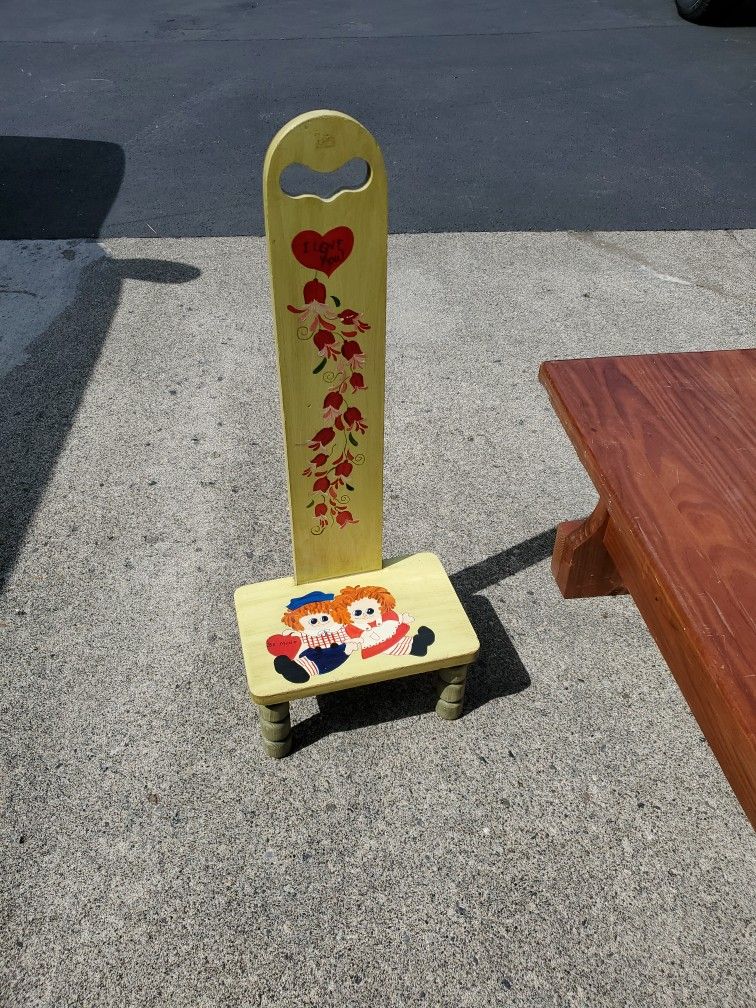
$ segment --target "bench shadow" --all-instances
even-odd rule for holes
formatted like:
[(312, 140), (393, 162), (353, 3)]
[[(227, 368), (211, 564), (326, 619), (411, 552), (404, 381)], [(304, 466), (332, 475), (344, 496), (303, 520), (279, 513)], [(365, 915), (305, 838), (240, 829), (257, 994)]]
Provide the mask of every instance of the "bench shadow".
[(97, 236), (119, 189), (124, 169), (124, 153), (118, 145), (91, 141), (32, 137), (0, 137), (0, 155), (7, 167), (0, 182), (0, 194), (7, 209), (0, 230), (0, 238), (9, 239), (0, 249), (3, 274), (0, 334), (0, 471), (4, 488), (0, 498), (0, 590), (5, 585), (73, 423), (119, 303), (125, 280), (167, 284), (187, 283), (201, 275), (199, 269), (179, 262), (145, 259), (113, 259), (91, 238)]
[[(463, 716), (494, 699), (518, 693), (530, 686), (530, 677), (516, 649), (489, 600), (480, 592), (541, 562), (552, 554), (556, 529), (550, 529), (451, 576), (451, 581), (480, 641), (480, 654), (468, 677)], [(294, 726), (294, 750), (300, 750), (331, 734), (413, 717), (433, 711), (436, 698), (431, 674), (421, 674), (316, 696), (319, 712)]]

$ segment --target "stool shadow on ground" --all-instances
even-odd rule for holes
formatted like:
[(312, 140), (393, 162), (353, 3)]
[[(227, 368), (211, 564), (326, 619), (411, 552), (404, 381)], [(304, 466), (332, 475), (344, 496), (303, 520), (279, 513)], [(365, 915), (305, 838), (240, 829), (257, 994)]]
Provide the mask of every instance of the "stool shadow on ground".
[[(518, 693), (530, 686), (531, 680), (511, 640), (489, 600), (480, 592), (541, 562), (552, 554), (556, 529), (548, 529), (517, 545), (452, 575), (450, 579), (480, 640), (481, 652), (468, 677), (463, 717), (493, 699)], [(319, 712), (294, 726), (295, 752), (329, 735), (433, 712), (437, 700), (430, 673), (319, 695), (317, 699)]]
[(166, 284), (186, 283), (200, 276), (199, 269), (182, 263), (147, 259), (112, 259), (95, 240), (120, 187), (124, 166), (123, 152), (118, 145), (87, 141), (31, 137), (0, 137), (0, 156), (9, 166), (0, 182), (3, 204), (10, 208), (0, 232), (5, 241), (0, 249), (0, 471), (4, 487), (0, 500), (0, 590), (5, 584), (69, 433), (119, 303), (124, 280)]

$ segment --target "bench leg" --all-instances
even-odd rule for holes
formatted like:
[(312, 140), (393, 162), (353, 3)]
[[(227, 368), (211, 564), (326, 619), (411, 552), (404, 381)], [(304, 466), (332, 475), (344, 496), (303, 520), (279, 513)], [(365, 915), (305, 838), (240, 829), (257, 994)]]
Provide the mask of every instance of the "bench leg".
[(558, 525), (551, 566), (554, 578), (564, 598), (583, 598), (626, 594), (621, 577), (604, 543), (604, 539), (610, 520), (606, 507), (600, 500), (592, 514), (584, 520), (565, 522)]
[(464, 695), (468, 666), (461, 666), (453, 668), (443, 669), (435, 673), (435, 683), (438, 698), (436, 706), (436, 713), (445, 720), (453, 720), (461, 717), (464, 700)]
[(289, 702), (285, 702), (273, 705), (257, 705), (263, 744), (266, 753), (273, 758), (282, 758), (290, 753), (292, 746), (292, 737)]

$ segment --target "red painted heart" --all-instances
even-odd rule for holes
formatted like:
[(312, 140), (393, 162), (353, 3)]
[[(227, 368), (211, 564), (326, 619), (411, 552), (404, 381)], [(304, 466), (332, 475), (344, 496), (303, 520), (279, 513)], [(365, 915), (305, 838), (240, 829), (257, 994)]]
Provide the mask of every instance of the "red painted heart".
[(299, 651), (300, 643), (300, 637), (296, 634), (289, 635), (277, 634), (268, 638), (266, 642), (267, 649), (273, 656), (284, 655), (293, 659)]
[(291, 244), (292, 252), (299, 263), (305, 267), (322, 272), (329, 277), (350, 256), (354, 243), (354, 235), (349, 227), (339, 226), (322, 235), (312, 230), (302, 231), (293, 238)]

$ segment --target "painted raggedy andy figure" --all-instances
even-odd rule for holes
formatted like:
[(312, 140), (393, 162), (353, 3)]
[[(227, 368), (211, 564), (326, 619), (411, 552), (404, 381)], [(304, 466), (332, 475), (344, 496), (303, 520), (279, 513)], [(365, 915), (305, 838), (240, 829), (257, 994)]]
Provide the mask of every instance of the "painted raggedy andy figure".
[(313, 591), (305, 595), (291, 600), (281, 618), (288, 631), (268, 637), (266, 644), (268, 650), (274, 657), (274, 669), (288, 681), (294, 683), (306, 682), (310, 678), (330, 672), (341, 666), (358, 646), (357, 642), (347, 633), (346, 626), (350, 621), (350, 616), (344, 605), (330, 593)]

